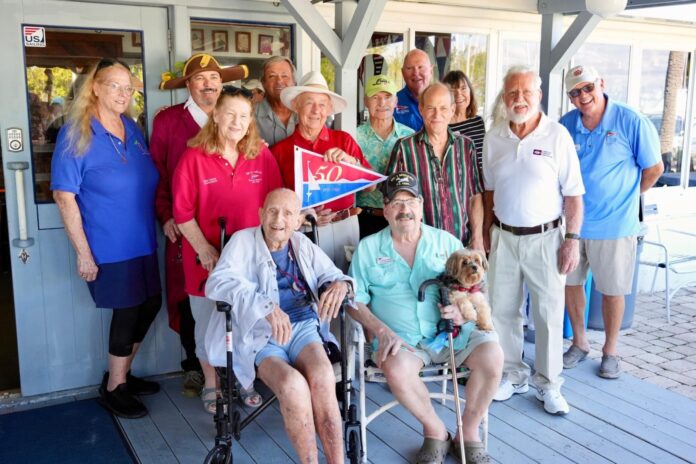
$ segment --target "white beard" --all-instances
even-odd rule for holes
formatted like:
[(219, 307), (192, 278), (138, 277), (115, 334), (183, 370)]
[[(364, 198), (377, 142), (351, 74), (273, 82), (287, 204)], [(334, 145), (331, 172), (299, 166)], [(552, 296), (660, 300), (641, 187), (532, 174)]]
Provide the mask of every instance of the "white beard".
[(528, 111), (524, 114), (518, 114), (513, 111), (516, 106), (514, 103), (512, 107), (506, 107), (507, 119), (511, 122), (515, 124), (523, 124), (527, 122), (533, 118), (537, 114), (539, 110), (539, 104), (532, 107), (528, 105)]

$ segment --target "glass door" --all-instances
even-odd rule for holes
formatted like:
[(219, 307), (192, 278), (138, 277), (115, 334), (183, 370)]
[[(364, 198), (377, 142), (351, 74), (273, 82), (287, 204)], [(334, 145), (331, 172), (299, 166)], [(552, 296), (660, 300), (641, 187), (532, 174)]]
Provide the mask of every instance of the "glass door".
[[(85, 283), (75, 274), (75, 255), (63, 229), (61, 218), (50, 192), (50, 166), (56, 135), (63, 123), (86, 69), (103, 57), (122, 59), (144, 81), (144, 89), (135, 100), (134, 117), (146, 133), (157, 108), (171, 104), (170, 93), (157, 90), (160, 73), (169, 68), (166, 8), (157, 8), (55, 1), (5, 0), (8, 10), (19, 13), (0, 17), (0, 29), (7, 68), (0, 96), (4, 104), (0, 111), (0, 128), (3, 140), (3, 165), (7, 228), (8, 232), (7, 250), (13, 295), (12, 303), (15, 321), (21, 394), (32, 395), (98, 384), (106, 367), (108, 329), (112, 311), (95, 309)], [(134, 369), (143, 375), (179, 370), (180, 352), (177, 338), (167, 326), (166, 311), (162, 311), (145, 340)]]

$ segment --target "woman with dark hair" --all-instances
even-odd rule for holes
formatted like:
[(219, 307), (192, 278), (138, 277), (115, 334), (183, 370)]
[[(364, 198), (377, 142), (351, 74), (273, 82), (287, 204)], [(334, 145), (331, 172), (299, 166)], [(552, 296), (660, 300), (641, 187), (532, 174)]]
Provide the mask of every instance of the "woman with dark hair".
[(130, 365), (162, 303), (155, 228), (155, 192), (159, 176), (146, 145), (143, 135), (133, 119), (127, 116), (137, 84), (127, 65), (117, 60), (103, 59), (88, 72), (72, 105), (67, 122), (59, 132), (52, 161), (51, 188), (65, 226), (65, 230), (75, 250), (78, 274), (86, 281), (97, 308), (113, 308), (109, 337), (108, 371), (104, 375), (99, 391), (101, 404), (115, 415), (127, 418), (137, 418), (147, 414), (147, 409), (136, 395), (157, 393), (159, 384), (131, 376)]
[[(218, 261), (220, 244), (220, 217), (226, 220), (226, 233), (231, 234), (241, 229), (258, 226), (260, 221), (259, 212), (267, 193), (283, 185), (277, 162), (259, 136), (254, 119), (251, 91), (226, 85), (222, 91), (211, 116), (199, 133), (190, 141), (175, 170), (173, 180), (173, 217), (184, 237), (182, 254), (186, 290), (195, 322), (196, 354), (200, 361), (205, 380), (201, 396), (205, 410), (214, 414), (217, 391), (215, 370), (209, 363), (205, 347), (205, 336), (209, 321), (215, 310), (215, 302), (205, 297), (204, 288), (208, 275)], [(242, 399), (248, 407), (260, 406), (261, 397), (252, 389), (240, 391)]]
[(452, 131), (460, 135), (466, 136), (474, 142), (476, 149), (477, 168), (481, 173), (482, 167), (482, 153), (483, 141), (485, 134), (485, 125), (481, 116), (477, 115), (478, 107), (475, 96), (474, 90), (468, 77), (462, 71), (456, 70), (446, 74), (442, 81), (449, 88), (452, 95), (455, 106), (455, 111), (450, 122), (449, 126)]

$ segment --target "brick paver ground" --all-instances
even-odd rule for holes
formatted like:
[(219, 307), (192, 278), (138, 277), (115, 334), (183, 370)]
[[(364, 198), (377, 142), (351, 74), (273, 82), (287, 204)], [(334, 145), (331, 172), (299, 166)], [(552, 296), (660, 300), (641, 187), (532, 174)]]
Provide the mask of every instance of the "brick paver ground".
[[(632, 327), (621, 331), (619, 342), (619, 353), (622, 358), (622, 367), (624, 372), (696, 400), (696, 286), (682, 288), (671, 301), (671, 324), (667, 324), (663, 293), (647, 294), (638, 294)], [(601, 359), (601, 350), (604, 339), (603, 331), (589, 330), (588, 335), (591, 345), (590, 358)], [(565, 346), (570, 345), (567, 340)]]

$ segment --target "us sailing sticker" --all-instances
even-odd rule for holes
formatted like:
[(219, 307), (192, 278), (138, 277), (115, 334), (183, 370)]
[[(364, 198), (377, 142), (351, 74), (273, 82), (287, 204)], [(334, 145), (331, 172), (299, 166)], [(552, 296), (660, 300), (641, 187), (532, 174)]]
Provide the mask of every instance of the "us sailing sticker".
[(23, 26), (24, 47), (46, 47), (46, 41), (45, 28), (38, 26)]

